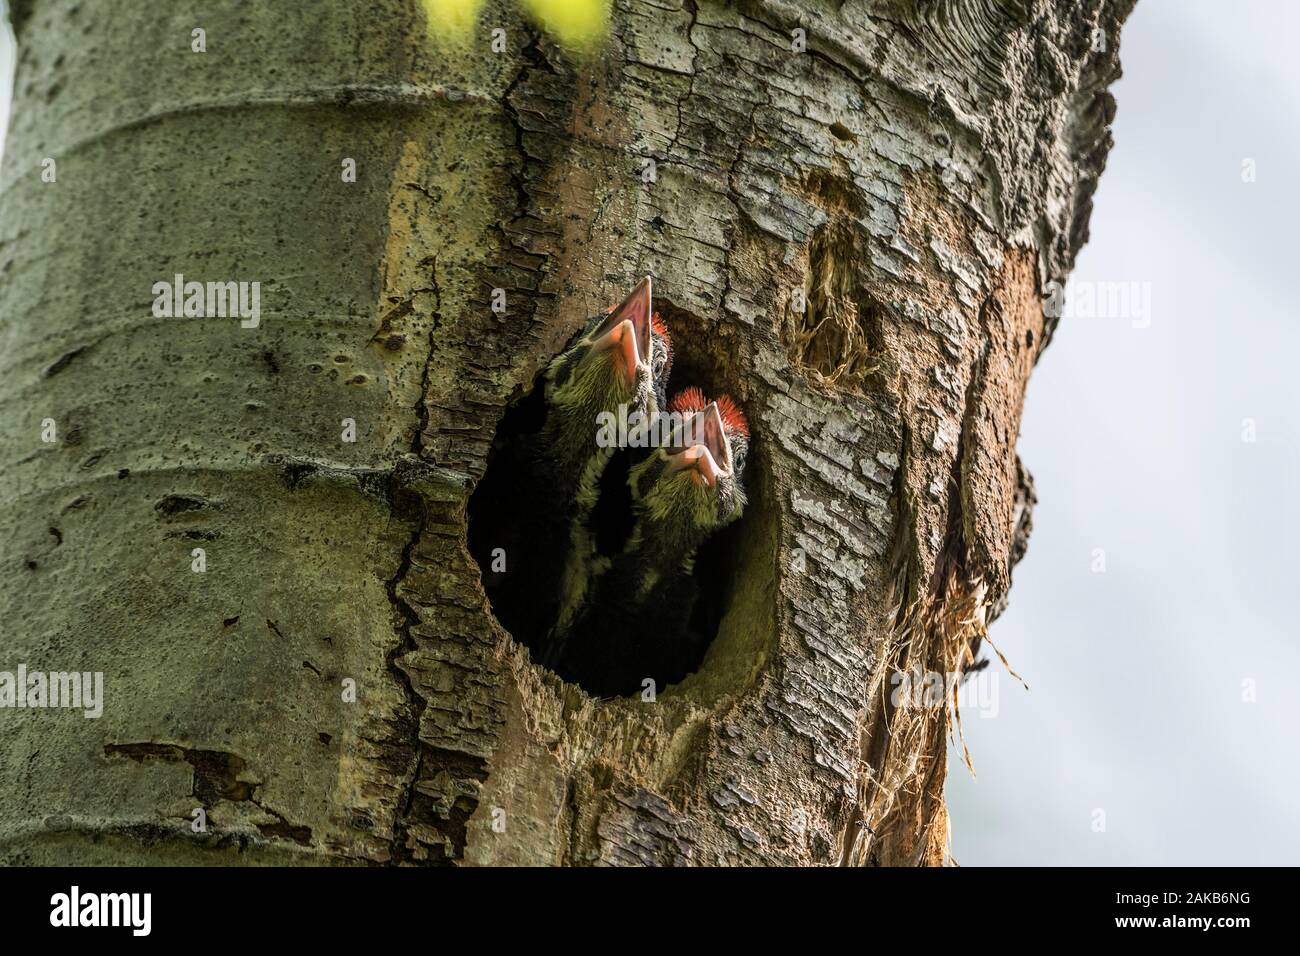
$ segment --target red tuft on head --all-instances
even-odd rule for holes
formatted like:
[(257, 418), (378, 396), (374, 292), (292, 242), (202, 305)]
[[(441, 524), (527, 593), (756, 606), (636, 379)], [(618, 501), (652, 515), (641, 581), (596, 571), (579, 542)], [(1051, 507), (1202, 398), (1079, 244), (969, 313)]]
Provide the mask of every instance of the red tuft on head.
[(708, 402), (702, 390), (694, 385), (679, 392), (671, 401), (668, 409), (670, 413), (687, 414), (697, 412), (705, 408)]
[(651, 322), (653, 332), (665, 340), (665, 343), (671, 343), (671, 337), (666, 326), (658, 312), (653, 313)]
[(746, 417), (735, 401), (728, 395), (722, 395), (716, 401), (721, 419), (725, 428), (729, 431), (737, 433), (747, 438), (749, 435), (749, 431)]

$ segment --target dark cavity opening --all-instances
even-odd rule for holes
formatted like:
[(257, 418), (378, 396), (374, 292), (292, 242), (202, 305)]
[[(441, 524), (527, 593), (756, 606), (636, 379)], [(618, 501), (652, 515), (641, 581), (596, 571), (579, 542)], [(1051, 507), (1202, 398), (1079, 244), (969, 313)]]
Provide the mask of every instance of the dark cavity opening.
[[(621, 620), (608, 587), (583, 605), (599, 619), (620, 622), (598, 632), (599, 640), (557, 650), (552, 636), (566, 587), (562, 572), (573, 548), (564, 510), (571, 503), (555, 500), (538, 459), (546, 410), (542, 375), (508, 407), (497, 428), (484, 475), (470, 498), (468, 509), (468, 547), (480, 569), (482, 583), (497, 620), (528, 650), (534, 660), (596, 697), (611, 698), (642, 694), (650, 680), (657, 694), (699, 670), (729, 608), (737, 583), (737, 565), (749, 512), (709, 537), (697, 552), (689, 585), (680, 592), (689, 595), (689, 604), (666, 616), (674, 624)], [(617, 449), (603, 471), (598, 498), (587, 525), (596, 557), (607, 559), (621, 553), (633, 530), (632, 496), (627, 484), (629, 469), (650, 450)], [(679, 340), (668, 395), (688, 385), (700, 385), (712, 397), (726, 390), (713, 377), (723, 369), (698, 365), (683, 346), (695, 331), (686, 321), (673, 325), (671, 305), (656, 303)], [(753, 508), (757, 469), (752, 451), (744, 483)]]

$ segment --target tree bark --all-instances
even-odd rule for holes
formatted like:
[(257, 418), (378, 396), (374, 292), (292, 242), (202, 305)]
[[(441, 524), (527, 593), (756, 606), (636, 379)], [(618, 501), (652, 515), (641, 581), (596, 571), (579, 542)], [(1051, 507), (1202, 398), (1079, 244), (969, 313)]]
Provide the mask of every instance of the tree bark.
[[(12, 4), (19, 56), (0, 207), (0, 404), (3, 669), (104, 671), (103, 718), (57, 709), (0, 709), (0, 825), (4, 862), (607, 864), (941, 864), (948, 860), (943, 788), (952, 709), (894, 707), (890, 679), (897, 669), (963, 670), (1004, 599), (1028, 529), (1033, 486), (1014, 452), (1026, 379), (1052, 331), (1041, 290), (1065, 278), (1086, 235), (1092, 194), (1109, 147), (1119, 27), (1133, 0), (880, 0), (876, 2), (617, 0), (608, 41), (591, 57), (566, 54), (503, 2), (490, 3), (467, 51), (431, 45), (415, 0), (271, 4), (27, 1)], [(541, 667), (495, 620), (466, 544), (469, 503), (502, 416), (582, 323), (649, 271), (686, 371), (745, 405), (754, 437), (746, 483), (751, 504), (731, 540), (723, 621), (698, 671), (653, 699), (594, 700)], [(178, 273), (199, 281), (260, 280), (261, 325), (220, 318), (154, 318), (151, 286)], [(508, 49), (492, 53), (489, 32), (500, 25)], [(191, 52), (193, 29), (205, 30), (207, 52)]]

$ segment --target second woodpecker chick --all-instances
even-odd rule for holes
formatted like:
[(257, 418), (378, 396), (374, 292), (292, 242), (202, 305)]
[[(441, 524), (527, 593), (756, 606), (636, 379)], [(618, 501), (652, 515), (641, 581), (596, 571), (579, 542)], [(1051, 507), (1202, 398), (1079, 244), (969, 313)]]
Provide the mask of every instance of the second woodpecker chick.
[(659, 684), (681, 673), (697, 638), (687, 632), (698, 591), (692, 572), (697, 549), (708, 537), (738, 518), (746, 502), (742, 480), (748, 449), (749, 428), (742, 412), (728, 396), (709, 403), (700, 390), (693, 388), (677, 395), (669, 407), (673, 427), (670, 440), (630, 470), (628, 483), (633, 497), (634, 527), (625, 547), (590, 584), (584, 608), (575, 621), (557, 670), (565, 677), (581, 667), (587, 674), (583, 684), (597, 694), (615, 696), (635, 691), (647, 677)]
[(748, 449), (749, 429), (744, 414), (727, 394), (710, 403), (699, 388), (691, 387), (677, 394), (667, 409), (673, 426), (668, 443), (631, 470), (629, 479), (639, 531), (644, 534), (665, 532), (684, 553), (691, 553), (710, 535), (739, 517), (746, 502), (742, 479)]

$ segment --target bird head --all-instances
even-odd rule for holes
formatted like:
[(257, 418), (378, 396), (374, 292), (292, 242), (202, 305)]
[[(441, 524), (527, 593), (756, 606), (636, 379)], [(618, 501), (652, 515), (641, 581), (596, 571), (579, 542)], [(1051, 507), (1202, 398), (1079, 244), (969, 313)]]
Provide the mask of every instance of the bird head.
[(693, 387), (676, 394), (668, 407), (672, 428), (667, 443), (630, 477), (634, 496), (652, 519), (690, 523), (700, 532), (710, 533), (738, 517), (746, 501), (742, 480), (748, 449), (749, 429), (743, 412), (728, 395), (709, 402), (701, 390)]
[(613, 411), (624, 404), (648, 417), (656, 413), (662, 402), (662, 390), (671, 366), (671, 345), (666, 327), (652, 309), (652, 279), (647, 275), (622, 302), (594, 320), (576, 343), (553, 362), (548, 374), (547, 398), (552, 405), (590, 412)]

